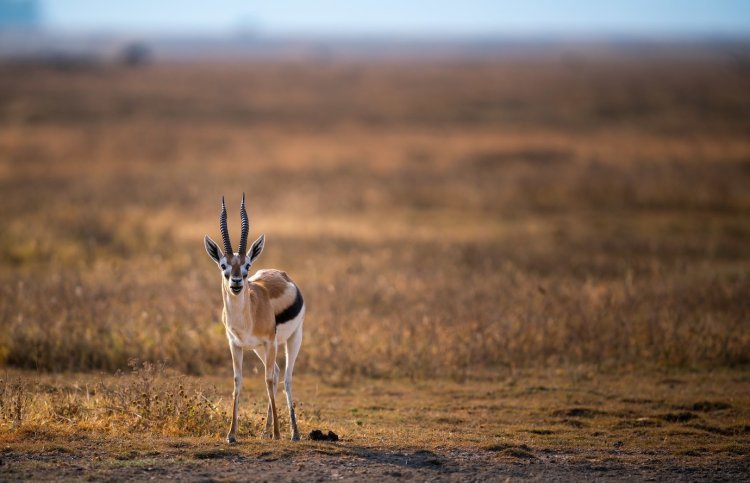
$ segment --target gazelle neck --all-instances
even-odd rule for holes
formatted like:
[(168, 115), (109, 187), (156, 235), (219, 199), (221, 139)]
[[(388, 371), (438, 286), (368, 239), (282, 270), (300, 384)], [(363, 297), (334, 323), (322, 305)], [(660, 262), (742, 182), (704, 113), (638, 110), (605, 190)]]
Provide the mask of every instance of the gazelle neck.
[(229, 288), (225, 285), (222, 286), (222, 294), (225, 308), (228, 313), (240, 315), (249, 309), (250, 305), (249, 295), (249, 289), (246, 284), (242, 291), (238, 294), (233, 294)]
[(245, 326), (249, 321), (252, 326), (252, 308), (250, 298), (250, 290), (249, 283), (245, 280), (243, 290), (235, 296), (226, 283), (222, 282), (221, 293), (224, 303), (224, 308), (228, 317), (228, 322), (235, 322), (230, 325), (240, 324)]

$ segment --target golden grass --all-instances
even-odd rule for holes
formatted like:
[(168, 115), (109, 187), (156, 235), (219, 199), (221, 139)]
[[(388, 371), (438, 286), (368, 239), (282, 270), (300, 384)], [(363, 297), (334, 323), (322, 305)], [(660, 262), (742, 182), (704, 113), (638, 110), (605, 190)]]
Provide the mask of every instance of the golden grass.
[(247, 192), (253, 236), (264, 231), (268, 243), (257, 268), (276, 267), (288, 271), (300, 285), (310, 308), (298, 371), (345, 379), (356, 375), (469, 377), (488, 369), (586, 363), (601, 367), (733, 367), (747, 364), (750, 351), (750, 222), (750, 142), (746, 136), (750, 109), (741, 75), (719, 58), (689, 62), (595, 62), (572, 65), (564, 62), (296, 63), (157, 65), (135, 70), (113, 67), (60, 71), (34, 67), (2, 67), (0, 74), (0, 224), (0, 361), (7, 366), (43, 370), (127, 370), (130, 358), (165, 363), (183, 373), (201, 374), (227, 366), (229, 357), (219, 317), (219, 277), (202, 248), (203, 233), (218, 237), (218, 201), (223, 193), (229, 198), (231, 231), (237, 238), (239, 193)]

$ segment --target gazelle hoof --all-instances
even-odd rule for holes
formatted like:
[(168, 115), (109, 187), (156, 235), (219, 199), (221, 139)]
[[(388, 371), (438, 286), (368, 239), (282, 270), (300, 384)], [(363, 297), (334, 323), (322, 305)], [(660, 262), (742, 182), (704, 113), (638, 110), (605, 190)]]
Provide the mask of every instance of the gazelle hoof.
[(235, 435), (228, 435), (226, 439), (227, 443), (230, 444), (234, 444), (236, 443), (236, 439)]
[(296, 433), (291, 436), (291, 441), (299, 441), (300, 439), (300, 435), (297, 433)]

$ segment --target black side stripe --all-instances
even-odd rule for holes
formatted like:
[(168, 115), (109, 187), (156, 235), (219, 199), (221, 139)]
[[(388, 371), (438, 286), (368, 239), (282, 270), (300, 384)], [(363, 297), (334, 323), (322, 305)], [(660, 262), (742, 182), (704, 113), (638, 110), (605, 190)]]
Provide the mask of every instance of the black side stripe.
[(304, 304), (303, 298), (301, 292), (298, 287), (295, 286), (296, 290), (296, 296), (294, 301), (291, 305), (281, 312), (275, 315), (275, 319), (276, 325), (282, 324), (291, 320), (295, 318), (300, 312)]

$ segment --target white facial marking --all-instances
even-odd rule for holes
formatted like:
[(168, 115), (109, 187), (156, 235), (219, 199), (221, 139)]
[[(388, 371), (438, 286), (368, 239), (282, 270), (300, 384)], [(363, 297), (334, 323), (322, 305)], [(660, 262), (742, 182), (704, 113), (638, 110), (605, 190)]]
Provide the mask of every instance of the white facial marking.
[(228, 278), (231, 272), (231, 267), (227, 262), (227, 261), (226, 257), (222, 257), (219, 262), (219, 266), (221, 269), (225, 278)]

